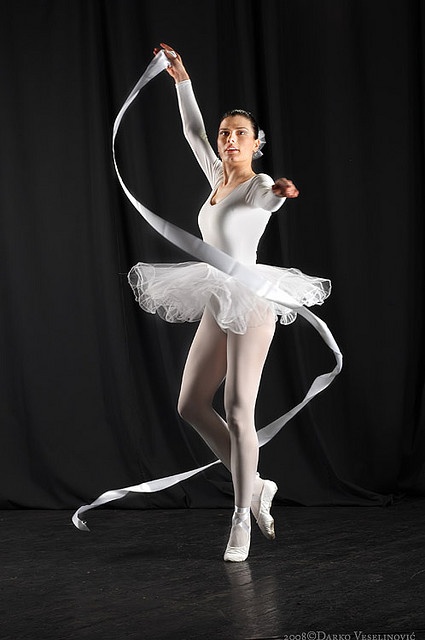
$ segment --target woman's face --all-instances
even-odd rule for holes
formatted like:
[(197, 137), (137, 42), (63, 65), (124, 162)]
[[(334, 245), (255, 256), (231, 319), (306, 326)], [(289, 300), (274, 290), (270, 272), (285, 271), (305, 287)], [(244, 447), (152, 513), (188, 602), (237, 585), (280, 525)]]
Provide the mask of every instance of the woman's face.
[(223, 162), (236, 163), (252, 161), (252, 155), (259, 148), (260, 141), (255, 139), (253, 127), (249, 119), (242, 115), (236, 115), (224, 118), (219, 127), (217, 142), (218, 152), (220, 157)]

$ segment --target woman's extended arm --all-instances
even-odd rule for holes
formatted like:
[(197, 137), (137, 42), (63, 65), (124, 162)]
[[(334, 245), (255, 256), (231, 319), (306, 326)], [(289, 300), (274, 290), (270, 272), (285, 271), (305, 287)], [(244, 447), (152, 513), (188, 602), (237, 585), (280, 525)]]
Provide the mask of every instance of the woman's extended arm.
[(291, 180), (285, 178), (281, 178), (275, 181), (268, 175), (261, 173), (255, 176), (250, 183), (246, 195), (247, 202), (252, 206), (263, 209), (267, 211), (274, 212), (278, 210), (283, 204), (287, 198), (296, 198), (299, 192)]

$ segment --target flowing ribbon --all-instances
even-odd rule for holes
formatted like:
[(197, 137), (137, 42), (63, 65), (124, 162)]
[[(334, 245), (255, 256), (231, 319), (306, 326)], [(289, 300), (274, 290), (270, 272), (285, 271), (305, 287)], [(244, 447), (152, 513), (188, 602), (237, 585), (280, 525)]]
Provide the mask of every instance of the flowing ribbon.
[[(335, 340), (326, 324), (308, 309), (302, 306), (293, 298), (247, 266), (240, 263), (227, 254), (206, 243), (199, 238), (166, 221), (142, 205), (131, 193), (126, 186), (120, 174), (117, 164), (115, 150), (115, 141), (120, 124), (125, 113), (142, 88), (170, 64), (162, 50), (153, 59), (127, 98), (116, 118), (113, 129), (112, 150), (114, 165), (120, 184), (129, 200), (140, 214), (159, 234), (184, 251), (202, 261), (211, 265), (241, 282), (258, 296), (295, 310), (315, 328), (335, 356), (336, 364), (331, 372), (318, 376), (312, 384), (303, 400), (296, 406), (273, 422), (259, 430), (257, 434), (260, 447), (270, 441), (283, 427), (291, 419), (313, 398), (329, 386), (342, 369), (342, 355)], [(103, 504), (125, 497), (129, 492), (140, 493), (149, 493), (164, 490), (201, 472), (220, 462), (216, 460), (207, 465), (188, 471), (120, 489), (105, 492), (90, 504), (81, 506), (73, 515), (72, 522), (79, 530), (90, 531), (85, 522), (79, 518), (83, 513)]]

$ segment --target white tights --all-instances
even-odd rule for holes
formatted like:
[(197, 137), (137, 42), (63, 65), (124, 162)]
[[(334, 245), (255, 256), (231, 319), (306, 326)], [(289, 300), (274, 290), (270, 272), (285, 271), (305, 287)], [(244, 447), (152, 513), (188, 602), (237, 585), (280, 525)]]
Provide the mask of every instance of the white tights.
[[(250, 507), (253, 495), (261, 492), (262, 481), (256, 478), (258, 459), (258, 442), (254, 421), (255, 402), (265, 361), (275, 330), (275, 320), (272, 313), (267, 321), (261, 326), (249, 328), (245, 334), (241, 335), (230, 332), (224, 333), (207, 309), (202, 318), (190, 349), (184, 370), (178, 406), (179, 414), (195, 428), (215, 454), (231, 472), (234, 490), (235, 504), (240, 508)], [(224, 402), (226, 421), (224, 421), (212, 407), (214, 396), (224, 379)]]

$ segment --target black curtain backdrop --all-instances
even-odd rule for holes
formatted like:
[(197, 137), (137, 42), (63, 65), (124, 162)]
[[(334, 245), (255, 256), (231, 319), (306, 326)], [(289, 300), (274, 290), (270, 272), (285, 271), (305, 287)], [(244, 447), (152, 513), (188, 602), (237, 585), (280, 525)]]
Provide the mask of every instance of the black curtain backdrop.
[[(332, 278), (333, 296), (316, 312), (329, 324), (343, 352), (346, 364), (340, 377), (261, 451), (260, 471), (279, 483), (279, 499), (305, 505), (383, 505), (405, 495), (423, 495), (425, 487), (424, 306), (424, 63), (425, 4), (419, 0), (160, 0), (2, 0), (0, 7), (1, 87), (0, 238), (1, 256), (0, 301), (0, 507), (73, 508), (105, 491), (193, 468), (214, 458), (199, 438), (179, 417), (175, 407), (184, 359), (196, 325), (170, 325), (139, 310), (125, 276), (136, 261), (179, 261), (191, 259), (154, 233), (125, 199), (115, 176), (111, 158), (111, 127), (121, 104), (151, 58), (153, 47), (165, 40), (183, 54), (213, 143), (220, 113), (239, 105), (255, 112), (269, 139), (257, 170), (294, 179), (302, 195), (274, 215), (261, 242), (260, 260)], [(126, 115), (118, 139), (119, 160), (125, 180), (137, 197), (151, 209), (189, 231), (197, 232), (197, 213), (209, 188), (182, 134), (173, 81), (164, 73), (151, 83)], [(315, 376), (333, 368), (333, 358), (313, 329), (301, 318), (292, 326), (278, 328), (266, 367), (257, 407), (258, 428), (299, 402)], [(229, 474), (219, 466), (210, 471), (164, 493), (131, 497), (112, 506), (149, 508), (231, 506)]]

